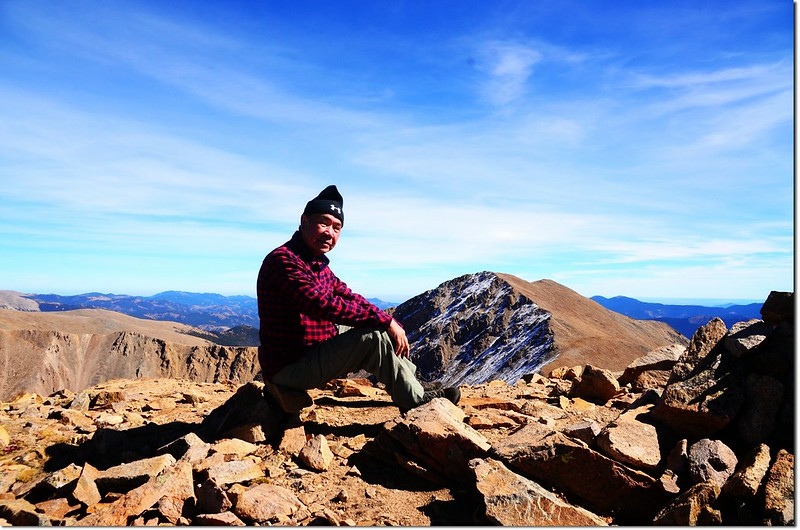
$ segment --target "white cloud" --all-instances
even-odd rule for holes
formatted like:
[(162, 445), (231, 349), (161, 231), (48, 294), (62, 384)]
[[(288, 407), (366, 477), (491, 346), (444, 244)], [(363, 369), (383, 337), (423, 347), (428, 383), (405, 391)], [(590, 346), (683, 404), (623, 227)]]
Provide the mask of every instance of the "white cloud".
[(495, 105), (501, 106), (506, 105), (522, 97), (525, 92), (525, 86), (533, 71), (533, 66), (541, 60), (541, 53), (525, 45), (511, 42), (500, 42), (496, 41), (487, 43), (482, 50), (481, 54), (482, 60), (480, 68), (486, 72), (488, 77), (482, 91), (485, 98)]

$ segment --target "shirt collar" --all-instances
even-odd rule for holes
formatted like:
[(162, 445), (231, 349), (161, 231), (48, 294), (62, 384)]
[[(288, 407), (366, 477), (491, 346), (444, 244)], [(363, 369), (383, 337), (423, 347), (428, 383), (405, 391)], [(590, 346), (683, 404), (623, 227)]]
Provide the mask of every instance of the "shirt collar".
[(297, 253), (299, 257), (316, 271), (321, 270), (329, 264), (330, 260), (325, 254), (315, 256), (310, 247), (306, 244), (298, 230), (293, 235), (291, 239), (287, 244), (290, 249)]

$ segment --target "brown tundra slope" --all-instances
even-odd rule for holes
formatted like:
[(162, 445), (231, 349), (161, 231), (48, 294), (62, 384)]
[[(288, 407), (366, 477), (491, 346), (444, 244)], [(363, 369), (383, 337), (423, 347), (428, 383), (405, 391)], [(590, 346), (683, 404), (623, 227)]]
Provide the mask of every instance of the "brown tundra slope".
[(554, 360), (544, 366), (540, 372), (547, 375), (556, 368), (590, 364), (603, 367), (615, 372), (622, 370), (635, 359), (652, 350), (675, 343), (686, 344), (688, 340), (666, 323), (648, 320), (635, 320), (605, 308), (596, 302), (554, 281), (545, 279), (533, 282), (528, 282), (512, 275), (497, 274), (519, 292), (553, 315), (551, 322), (555, 346), (559, 354)]

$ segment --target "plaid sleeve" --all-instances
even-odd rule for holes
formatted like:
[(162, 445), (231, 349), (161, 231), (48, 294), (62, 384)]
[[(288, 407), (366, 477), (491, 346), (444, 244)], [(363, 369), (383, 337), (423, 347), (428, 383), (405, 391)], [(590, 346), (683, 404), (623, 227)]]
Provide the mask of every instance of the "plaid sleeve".
[(317, 272), (291, 252), (274, 253), (274, 258), (280, 262), (273, 270), (281, 272), (281, 279), (273, 284), (281, 293), (283, 299), (289, 301), (298, 311), (312, 318), (358, 327), (368, 326), (387, 327), (391, 320), (391, 316), (352, 291), (326, 266)]

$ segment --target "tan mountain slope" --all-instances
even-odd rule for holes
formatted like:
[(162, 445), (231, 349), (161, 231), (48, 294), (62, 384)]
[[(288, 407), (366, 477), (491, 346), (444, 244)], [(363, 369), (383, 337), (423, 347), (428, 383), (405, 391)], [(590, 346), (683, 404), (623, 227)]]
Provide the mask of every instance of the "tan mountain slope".
[(204, 334), (202, 330), (191, 326), (175, 322), (144, 320), (117, 312), (100, 309), (87, 309), (53, 312), (31, 312), (0, 309), (0, 330), (26, 330), (57, 331), (81, 334), (108, 334), (121, 331), (133, 332), (170, 342), (189, 345), (210, 345), (208, 340), (189, 334), (193, 333)]
[(58, 312), (27, 312), (3, 309), (0, 313), (0, 399), (6, 399), (22, 391), (47, 395), (59, 389), (79, 390), (114, 378), (167, 377), (187, 378), (199, 382), (215, 382), (223, 380), (242, 382), (251, 380), (257, 372), (256, 348), (218, 346), (191, 333), (203, 334), (202, 330), (180, 323), (140, 319), (112, 311), (93, 309)]
[(635, 359), (655, 349), (675, 343), (687, 344), (688, 340), (667, 324), (655, 321), (635, 320), (604, 308), (594, 301), (554, 281), (546, 279), (529, 283), (511, 274), (496, 274), (522, 294), (553, 315), (550, 325), (554, 334), (555, 347), (559, 352), (558, 357), (542, 368), (541, 373), (548, 374), (555, 368), (581, 366), (588, 364), (614, 371), (621, 371)]

